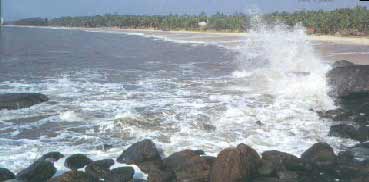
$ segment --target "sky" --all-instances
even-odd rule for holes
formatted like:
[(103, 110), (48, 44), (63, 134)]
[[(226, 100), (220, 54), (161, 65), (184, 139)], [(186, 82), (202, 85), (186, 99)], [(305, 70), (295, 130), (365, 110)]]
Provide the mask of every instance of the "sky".
[(3, 0), (3, 15), (5, 19), (9, 21), (23, 18), (36, 17), (40, 17), (51, 18), (65, 16), (82, 16), (113, 13), (128, 15), (146, 15), (185, 14), (197, 14), (203, 11), (209, 14), (213, 14), (219, 11), (225, 13), (230, 14), (236, 12), (248, 13), (256, 10), (259, 12), (266, 13), (274, 11), (293, 11), (305, 9), (307, 10), (316, 9), (330, 10), (338, 8), (349, 8), (358, 5), (369, 7), (369, 2), (359, 2), (359, 0)]

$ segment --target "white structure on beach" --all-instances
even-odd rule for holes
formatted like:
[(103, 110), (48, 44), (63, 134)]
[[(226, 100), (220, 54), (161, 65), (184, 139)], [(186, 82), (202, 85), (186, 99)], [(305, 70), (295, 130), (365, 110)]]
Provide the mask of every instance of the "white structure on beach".
[(207, 22), (203, 21), (201, 22), (200, 22), (197, 24), (201, 27), (203, 27), (207, 26)]

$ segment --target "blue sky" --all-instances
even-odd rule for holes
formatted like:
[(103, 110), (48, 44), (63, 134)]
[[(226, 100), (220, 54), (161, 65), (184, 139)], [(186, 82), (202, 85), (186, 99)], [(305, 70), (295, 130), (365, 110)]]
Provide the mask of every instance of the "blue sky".
[(3, 9), (5, 19), (12, 20), (28, 17), (46, 17), (50, 18), (64, 16), (79, 16), (111, 13), (126, 14), (144, 14), (148, 15), (157, 14), (196, 14), (204, 10), (207, 14), (212, 14), (218, 11), (226, 13), (241, 12), (247, 13), (251, 9), (257, 9), (261, 12), (269, 12), (278, 10), (282, 11), (283, 10), (292, 11), (304, 9), (322, 9), (327, 10), (339, 8), (347, 8), (357, 6), (355, 5), (369, 6), (369, 2), (359, 2), (359, 0), (3, 0), (4, 5)]

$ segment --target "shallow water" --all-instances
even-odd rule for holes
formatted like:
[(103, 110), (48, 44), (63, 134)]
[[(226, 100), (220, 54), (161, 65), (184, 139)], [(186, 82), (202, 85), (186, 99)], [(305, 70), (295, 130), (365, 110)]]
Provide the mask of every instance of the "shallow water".
[[(326, 94), (329, 89), (325, 84), (325, 75), (329, 68), (315, 51), (300, 28), (289, 32), (280, 26), (272, 30), (254, 31), (239, 47), (231, 49), (199, 42), (182, 42), (170, 41), (156, 37), (146, 37), (140, 34), (129, 34), (113, 32), (95, 32), (79, 30), (4, 27), (0, 35), (0, 93), (15, 92), (40, 92), (49, 96), (50, 101), (30, 108), (12, 111), (0, 110), (0, 167), (6, 167), (16, 171), (28, 165), (39, 156), (49, 151), (59, 151), (65, 154), (84, 153), (95, 159), (116, 157), (130, 144), (145, 138), (153, 139), (163, 150), (166, 155), (187, 148), (205, 150), (208, 154), (215, 155), (222, 149), (243, 142), (260, 151), (275, 149), (299, 155), (317, 141), (329, 142), (338, 150), (354, 143), (352, 141), (327, 136), (331, 123), (318, 118), (315, 111), (333, 108), (332, 100)], [(113, 145), (113, 149), (103, 150), (103, 144)], [(62, 160), (56, 165), (62, 169)]]

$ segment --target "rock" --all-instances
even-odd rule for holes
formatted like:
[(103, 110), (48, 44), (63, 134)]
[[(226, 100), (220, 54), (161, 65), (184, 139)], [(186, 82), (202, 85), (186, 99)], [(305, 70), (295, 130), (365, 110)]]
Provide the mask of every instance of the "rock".
[(56, 173), (56, 169), (54, 166), (52, 162), (45, 160), (39, 160), (37, 161), (27, 168), (21, 171), (16, 175), (16, 179), (21, 180), (22, 180), (29, 182), (41, 182), (46, 181), (50, 178)]
[(276, 166), (272, 163), (274, 162), (270, 161), (262, 159), (261, 162), (261, 163), (258, 169), (258, 174), (262, 176), (273, 176), (274, 173), (276, 169)]
[(7, 169), (5, 168), (0, 168), (0, 181), (4, 181), (10, 179), (15, 179), (15, 177), (14, 173), (13, 173)]
[(327, 75), (328, 80), (328, 84), (333, 88), (331, 93), (329, 94), (332, 96), (337, 97), (341, 97), (348, 96), (352, 94), (363, 93), (368, 93), (369, 91), (369, 65), (353, 65), (355, 66), (336, 67), (331, 70)]
[(151, 169), (156, 168), (161, 168), (162, 166), (162, 162), (159, 151), (157, 149), (154, 143), (150, 140), (144, 140), (131, 145), (130, 147), (123, 151), (123, 153), (119, 156), (117, 160), (119, 163), (134, 164), (138, 166), (143, 172), (148, 173)]
[(53, 162), (55, 162), (62, 158), (64, 158), (64, 155), (59, 152), (50, 152), (48, 153), (43, 155), (40, 159), (41, 160), (47, 160)]
[(262, 159), (265, 161), (269, 161), (272, 163), (273, 167), (276, 172), (280, 171), (291, 170), (291, 171), (304, 170), (305, 168), (303, 161), (295, 156), (290, 154), (274, 150), (269, 150), (271, 151), (266, 151), (262, 153)]
[(86, 173), (90, 178), (95, 180), (98, 181), (102, 179), (106, 181), (111, 181), (112, 179), (111, 170), (110, 172), (110, 167), (114, 165), (114, 160), (110, 159), (104, 159), (106, 160), (101, 160), (92, 162), (86, 166), (85, 171)]
[(338, 124), (340, 125), (334, 125), (330, 127), (330, 130), (329, 135), (332, 136), (340, 137), (345, 138), (350, 138), (356, 140), (359, 138), (357, 130), (354, 126), (350, 125), (342, 124)]
[(134, 171), (135, 170), (131, 167), (119, 167), (121, 168), (116, 168), (111, 171), (111, 174), (112, 182), (129, 182), (133, 181)]
[(279, 179), (278, 178), (268, 177), (258, 177), (254, 179), (253, 178), (252, 182), (279, 182)]
[(335, 165), (336, 161), (336, 156), (334, 153), (333, 148), (328, 145), (330, 144), (324, 143), (317, 143), (315, 144), (304, 152), (301, 156), (301, 160), (302, 159), (307, 162), (313, 164), (319, 168), (323, 169), (327, 169), (330, 168)]
[(32, 106), (43, 102), (48, 101), (48, 97), (42, 94), (38, 93), (7, 93), (5, 94), (0, 94), (0, 110), (5, 109), (11, 110), (23, 108), (27, 108)]
[(225, 181), (230, 182), (247, 181), (251, 179), (256, 173), (257, 169), (260, 165), (260, 158), (256, 151), (250, 147), (244, 144), (240, 144), (235, 148), (227, 148), (220, 152), (211, 169), (210, 176), (210, 182), (223, 182)]
[(335, 68), (337, 67), (341, 67), (354, 66), (355, 64), (351, 62), (345, 60), (342, 60), (334, 62), (332, 66)]
[(87, 155), (81, 154), (74, 154), (65, 159), (64, 166), (72, 170), (76, 170), (84, 167), (92, 162), (93, 161), (86, 156)]
[(210, 167), (208, 163), (205, 159), (201, 158), (198, 151), (186, 150), (183, 151), (174, 153), (167, 158), (163, 160), (164, 164), (165, 167), (174, 171), (175, 175), (176, 175), (176, 179), (178, 182), (193, 181), (201, 182), (204, 181), (208, 181), (209, 171), (210, 171)]
[(369, 140), (369, 127), (367, 126), (361, 126), (360, 128), (359, 126), (358, 133), (358, 138), (357, 140), (361, 142), (364, 142)]
[(319, 117), (324, 118), (328, 118), (333, 120), (334, 121), (347, 121), (352, 120), (353, 114), (352, 112), (345, 110), (341, 108), (338, 108), (338, 109), (326, 111), (324, 113), (323, 111), (319, 111), (317, 112), (319, 116)]
[(173, 171), (168, 169), (164, 169), (154, 168), (149, 172), (148, 177), (148, 181), (151, 182), (176, 182), (176, 177)]
[(337, 162), (341, 164), (343, 164), (352, 163), (354, 159), (354, 153), (353, 155), (352, 151), (341, 151), (343, 152), (339, 152), (339, 154), (337, 156)]
[(50, 182), (92, 182), (89, 179), (89, 178), (86, 173), (79, 171), (70, 171), (63, 174), (63, 175), (52, 178), (49, 180), (47, 181)]
[(277, 175), (278, 177), (280, 182), (296, 182), (298, 180), (298, 176), (296, 172), (288, 171), (280, 171), (276, 173), (278, 174)]
[(157, 160), (161, 160), (160, 154), (155, 145), (151, 140), (147, 139), (140, 142), (138, 142), (132, 145), (126, 150), (118, 157), (117, 161), (121, 163), (134, 164), (135, 164), (147, 161)]

